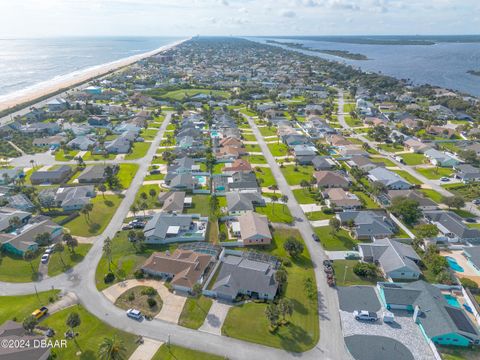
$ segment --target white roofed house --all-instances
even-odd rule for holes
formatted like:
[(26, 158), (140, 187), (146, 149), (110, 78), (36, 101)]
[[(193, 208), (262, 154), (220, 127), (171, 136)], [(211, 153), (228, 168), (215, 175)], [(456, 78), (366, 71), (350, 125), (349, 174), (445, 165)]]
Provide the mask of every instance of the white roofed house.
[(435, 149), (430, 149), (424, 152), (425, 155), (433, 165), (443, 167), (453, 167), (459, 164), (460, 162), (459, 160), (448, 154), (444, 152), (441, 152)]
[(208, 217), (203, 217), (197, 214), (179, 214), (157, 213), (147, 223), (143, 231), (146, 238), (145, 242), (151, 244), (166, 244), (176, 242), (204, 241), (205, 240), (208, 221)]
[(269, 227), (268, 220), (266, 216), (258, 214), (252, 211), (249, 211), (238, 217), (238, 221), (240, 229), (240, 239), (244, 245), (261, 245), (270, 244), (272, 237)]
[(369, 180), (373, 183), (374, 182), (379, 182), (383, 184), (390, 190), (401, 190), (410, 189), (413, 185), (396, 173), (381, 167), (379, 167), (369, 171), (367, 176)]

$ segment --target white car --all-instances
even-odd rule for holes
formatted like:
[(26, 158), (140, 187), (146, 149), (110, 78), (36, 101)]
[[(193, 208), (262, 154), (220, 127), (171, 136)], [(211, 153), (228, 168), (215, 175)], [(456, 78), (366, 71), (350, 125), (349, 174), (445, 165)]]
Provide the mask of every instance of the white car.
[(353, 314), (356, 320), (362, 321), (366, 321), (375, 322), (378, 320), (378, 317), (376, 313), (375, 312), (371, 312), (364, 310), (357, 310), (353, 312)]
[(126, 313), (128, 317), (129, 317), (136, 320), (140, 320), (142, 319), (142, 315), (140, 311), (136, 309), (128, 309)]
[(41, 263), (45, 264), (48, 263), (49, 258), (49, 254), (46, 254), (42, 255), (41, 259)]

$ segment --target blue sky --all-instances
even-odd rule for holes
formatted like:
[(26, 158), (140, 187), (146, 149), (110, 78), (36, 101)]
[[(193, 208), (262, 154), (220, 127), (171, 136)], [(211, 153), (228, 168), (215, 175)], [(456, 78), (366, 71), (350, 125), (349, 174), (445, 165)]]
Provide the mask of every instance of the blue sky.
[(241, 35), (298, 35), (405, 34), (480, 34), (480, 0), (169, 0), (2, 0), (0, 15), (0, 37), (11, 37), (72, 36), (89, 35)]

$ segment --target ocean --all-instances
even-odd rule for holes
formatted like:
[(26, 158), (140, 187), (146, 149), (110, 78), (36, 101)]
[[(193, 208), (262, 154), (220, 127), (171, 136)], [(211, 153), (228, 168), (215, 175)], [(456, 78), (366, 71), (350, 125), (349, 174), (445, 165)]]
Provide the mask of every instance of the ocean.
[(0, 39), (0, 101), (8, 97), (43, 85), (51, 81), (58, 80), (64, 77), (73, 76), (77, 73), (96, 66), (147, 52), (175, 42), (182, 39), (174, 37), (77, 37), (73, 38), (64, 37), (60, 38), (24, 39)]
[[(264, 37), (248, 38), (265, 44), (268, 39), (283, 42), (302, 43), (305, 47), (324, 50), (343, 50), (366, 55), (370, 60), (352, 60), (315, 52), (300, 50), (305, 53), (331, 60), (343, 62), (366, 71), (381, 73), (401, 79), (408, 79), (415, 84), (429, 84), (456, 90), (476, 96), (480, 96), (480, 77), (466, 73), (470, 70), (480, 70), (480, 42), (457, 42), (453, 41), (437, 42), (433, 45), (380, 45), (349, 43), (345, 42), (321, 41), (304, 38), (300, 39), (275, 37), (271, 38)], [(457, 41), (462, 41), (461, 36)]]

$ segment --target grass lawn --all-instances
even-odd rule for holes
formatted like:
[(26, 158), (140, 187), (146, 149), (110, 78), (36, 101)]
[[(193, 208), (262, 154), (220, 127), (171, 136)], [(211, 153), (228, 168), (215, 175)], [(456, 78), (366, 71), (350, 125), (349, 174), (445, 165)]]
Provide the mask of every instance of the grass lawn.
[(111, 160), (115, 159), (116, 155), (117, 154), (104, 154), (106, 155), (99, 154), (92, 155), (91, 151), (87, 151), (83, 157), (83, 160), (86, 161), (96, 161)]
[(122, 163), (123, 164), (119, 164), (119, 170), (117, 175), (120, 182), (120, 184), (121, 188), (126, 189), (129, 187), (138, 170), (139, 166), (140, 165), (136, 164)]
[(140, 136), (146, 140), (153, 140), (156, 136), (158, 132), (158, 130), (152, 129), (144, 129), (140, 134)]
[(349, 115), (344, 115), (345, 121), (350, 127), (354, 127), (363, 126), (363, 122), (359, 119), (358, 118), (356, 119)]
[(461, 217), (464, 218), (476, 218), (476, 215), (466, 210), (460, 209), (451, 209), (451, 211), (455, 213)]
[(209, 216), (210, 212), (210, 196), (208, 195), (193, 195), (192, 198), (192, 207), (184, 209), (186, 213), (195, 214), (200, 214), (203, 216)]
[(442, 354), (442, 359), (447, 360), (478, 360), (480, 357), (480, 351), (478, 348), (470, 349), (465, 349), (454, 347), (447, 347), (437, 346), (438, 351)]
[(81, 324), (74, 331), (79, 334), (76, 338), (77, 346), (73, 340), (68, 340), (68, 347), (52, 349), (52, 353), (56, 353), (56, 358), (61, 359), (74, 359), (78, 357), (76, 354), (80, 348), (82, 352), (80, 359), (96, 359), (97, 355), (98, 349), (104, 338), (111, 338), (115, 336), (124, 343), (126, 350), (125, 357), (127, 360), (137, 347), (136, 340), (136, 336), (120, 330), (115, 329), (106, 324), (91, 314), (80, 305), (76, 305), (53, 314), (41, 322), (42, 326), (53, 328), (56, 334), (51, 340), (61, 340), (65, 339), (64, 334), (68, 329), (66, 321), (70, 313), (75, 312), (79, 314)]
[(67, 152), (62, 151), (61, 149), (55, 152), (55, 160), (58, 161), (69, 161), (74, 159), (75, 157), (79, 152), (80, 151), (74, 150), (67, 150)]
[(381, 143), (383, 144), (378, 144), (378, 147), (383, 150), (387, 152), (393, 153), (397, 152), (402, 151), (404, 150), (403, 146), (396, 144), (398, 145), (391, 144)]
[(264, 136), (273, 136), (277, 135), (277, 130), (276, 128), (272, 126), (272, 127), (265, 126), (263, 127), (258, 127), (259, 130), (263, 137)]
[(96, 285), (98, 290), (100, 291), (119, 281), (132, 278), (134, 277), (134, 272), (141, 267), (145, 261), (153, 252), (157, 251), (174, 250), (175, 245), (146, 245), (141, 249), (136, 249), (128, 240), (127, 231), (120, 231), (112, 240), (112, 258), (111, 271), (116, 275), (115, 280), (109, 284), (104, 283), (104, 277), (108, 272), (108, 262), (106, 258), (102, 256), (96, 270)]
[(126, 154), (125, 159), (128, 160), (142, 159), (147, 153), (150, 147), (151, 143), (147, 142), (135, 142), (133, 145), (130, 153)]
[(262, 151), (259, 145), (255, 144), (246, 144), (245, 146), (245, 150), (250, 153), (250, 152), (261, 153)]
[(279, 203), (267, 203), (265, 207), (257, 207), (256, 212), (267, 216), (270, 222), (285, 223), (289, 223), (293, 222), (293, 218), (288, 208), (285, 204)]
[(434, 190), (430, 189), (420, 189), (420, 192), (424, 194), (425, 196), (429, 198), (433, 201), (437, 203), (439, 203), (441, 202), (443, 197), (441, 194)]
[(0, 281), (9, 282), (30, 282), (38, 278), (38, 269), (40, 261), (41, 256), (41, 252), (38, 252), (37, 256), (33, 260), (31, 264), (27, 261), (26, 261), (21, 257), (14, 256), (7, 253), (0, 253)]
[(370, 160), (375, 163), (384, 163), (386, 167), (394, 167), (397, 165), (390, 160), (390, 159), (383, 157), (372, 157)]
[(109, 223), (121, 202), (123, 198), (116, 195), (107, 195), (103, 196), (99, 195), (90, 201), (93, 205), (93, 209), (88, 216), (80, 215), (63, 226), (68, 229), (72, 235), (88, 237), (101, 234)]
[(355, 111), (356, 107), (356, 104), (354, 103), (347, 103), (345, 104), (344, 105), (344, 109), (343, 109), (345, 113), (349, 113), (353, 111)]
[(409, 173), (403, 170), (391, 170), (393, 171), (402, 177), (409, 182), (416, 185), (422, 185), (422, 182), (415, 177), (413, 176)]
[[(315, 297), (310, 299), (306, 294), (305, 283), (308, 279), (315, 281), (315, 277), (309, 253), (306, 247), (303, 253), (296, 259), (292, 259), (292, 266), (286, 268), (288, 275), (287, 285), (284, 296), (292, 300), (294, 304), (294, 311), (288, 325), (279, 327), (275, 333), (269, 332), (269, 324), (265, 315), (266, 303), (248, 303), (231, 308), (222, 327), (222, 334), (243, 340), (283, 349), (294, 352), (303, 352), (314, 347), (319, 338), (318, 317), (318, 306), (315, 293)], [(301, 240), (300, 233), (296, 230), (281, 229), (273, 231), (273, 240), (268, 252), (274, 256), (289, 257), (283, 247), (284, 242), (291, 236)]]
[(353, 193), (358, 196), (358, 197), (362, 202), (363, 203), (365, 208), (368, 209), (376, 209), (381, 207), (367, 194), (361, 191), (354, 191)]
[(431, 167), (433, 168), (416, 168), (415, 170), (419, 173), (426, 177), (426, 178), (436, 180), (436, 179), (440, 179), (442, 177), (449, 177), (453, 174), (453, 170), (449, 168), (436, 168)]
[(272, 144), (267, 144), (267, 145), (271, 152), (273, 156), (287, 156), (288, 154), (288, 148), (285, 144), (281, 143), (278, 144), (276, 143)]
[(318, 227), (314, 229), (319, 238), (322, 245), (325, 250), (333, 251), (337, 251), (352, 250), (354, 246), (359, 242), (352, 238), (346, 230), (341, 229), (335, 234), (332, 233), (330, 226), (325, 226), (323, 227)]
[(226, 91), (219, 90), (205, 89), (180, 89), (178, 90), (170, 91), (166, 93), (158, 96), (163, 99), (178, 100), (184, 100), (187, 98), (193, 97), (200, 94), (204, 94), (209, 95), (220, 98), (230, 98), (230, 93)]
[(322, 211), (316, 211), (314, 212), (310, 212), (306, 213), (307, 219), (311, 221), (323, 220), (330, 219), (335, 215), (333, 214), (327, 214)]
[(411, 165), (411, 166), (415, 165), (419, 165), (424, 163), (425, 158), (423, 154), (413, 153), (408, 153), (410, 154), (406, 154), (400, 155), (406, 165)]
[(256, 137), (252, 134), (242, 133), (242, 138), (243, 136), (244, 141), (257, 141)]
[(44, 292), (39, 292), (38, 295), (34, 294), (26, 295), (4, 296), (0, 297), (0, 324), (2, 324), (6, 321), (15, 319), (20, 322), (21, 322), (37, 308), (47, 304), (57, 296), (60, 291), (58, 290), (52, 290)]
[[(148, 288), (147, 286), (136, 286), (129, 289), (120, 295), (115, 302), (115, 306), (116, 306), (122, 309), (127, 310), (132, 308), (140, 310), (145, 315), (153, 317), (157, 315), (160, 311), (162, 307), (163, 302), (158, 293), (155, 290), (155, 295), (147, 295), (142, 292)], [(147, 303), (148, 299), (154, 299), (157, 305), (151, 306)]]
[(368, 279), (360, 277), (353, 272), (353, 268), (358, 261), (356, 260), (334, 260), (333, 265), (335, 271), (336, 285), (339, 286), (365, 285), (376, 285), (377, 281), (381, 281), (383, 279)]
[(251, 164), (267, 164), (267, 162), (264, 156), (262, 155), (249, 155), (247, 156), (241, 157), (246, 160)]
[(276, 182), (270, 169), (271, 168), (259, 167), (255, 169), (255, 174), (258, 181), (259, 179), (259, 183), (261, 187), (269, 187), (275, 184), (276, 184)]
[(51, 255), (48, 265), (48, 275), (51, 277), (59, 274), (73, 267), (82, 261), (88, 252), (92, 245), (90, 244), (79, 244), (75, 249), (75, 253), (71, 253), (66, 247), (62, 254), (55, 252)]
[[(155, 184), (149, 184), (147, 185), (142, 185), (139, 189), (136, 195), (134, 204), (135, 203), (138, 207), (141, 203), (145, 202), (147, 204), (147, 208), (150, 209), (159, 208), (161, 207), (158, 201), (158, 195), (161, 191), (159, 185)], [(156, 194), (154, 197), (150, 196), (149, 191), (153, 189), (154, 191), (155, 189)], [(146, 197), (147, 198), (142, 198), (142, 193), (145, 193)], [(138, 212), (141, 213), (141, 211)]]
[(226, 357), (215, 355), (186, 348), (171, 344), (163, 344), (151, 360), (224, 360)]
[(314, 196), (315, 194), (316, 193), (310, 191), (307, 189), (296, 189), (292, 191), (296, 199), (299, 204), (310, 204), (315, 203), (317, 202)]
[(198, 298), (189, 297), (186, 302), (183, 309), (179, 319), (179, 325), (189, 328), (194, 329), (198, 329), (203, 323), (207, 315), (212, 304), (212, 299), (202, 296)]
[[(250, 110), (246, 108), (242, 109), (240, 109), (239, 112), (251, 117), (258, 115), (253, 111)], [(248, 124), (247, 127), (249, 128)]]
[(471, 201), (475, 199), (480, 197), (480, 183), (470, 183), (468, 184), (459, 183), (455, 184), (452, 184), (442, 185), (443, 187), (451, 192), (456, 195), (462, 196), (466, 201)]
[(287, 165), (280, 168), (285, 177), (288, 184), (291, 185), (299, 185), (304, 180), (310, 183), (311, 180), (315, 171), (314, 166), (303, 166)]

